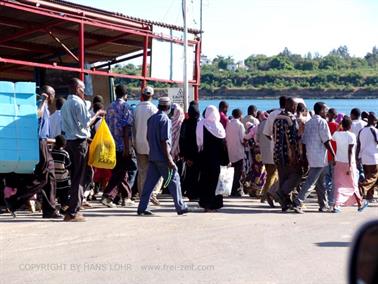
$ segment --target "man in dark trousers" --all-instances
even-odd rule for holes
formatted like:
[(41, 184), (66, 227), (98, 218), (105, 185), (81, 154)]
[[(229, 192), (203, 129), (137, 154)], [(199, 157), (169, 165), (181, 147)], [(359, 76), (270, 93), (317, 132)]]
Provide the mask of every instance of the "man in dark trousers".
[(187, 213), (188, 209), (182, 198), (180, 178), (175, 164), (170, 153), (171, 149), (171, 122), (167, 115), (170, 111), (171, 105), (171, 100), (167, 97), (162, 97), (159, 99), (158, 112), (149, 118), (147, 128), (147, 138), (150, 150), (149, 157), (149, 162), (146, 180), (143, 189), (137, 213), (140, 215), (152, 215), (152, 211), (146, 210), (153, 190), (160, 177), (164, 177), (164, 186), (167, 186), (173, 198), (177, 214), (180, 215)]
[(127, 89), (126, 85), (117, 85), (115, 89), (116, 97), (117, 99), (108, 107), (106, 120), (116, 145), (116, 166), (112, 171), (112, 175), (109, 182), (104, 191), (101, 203), (109, 207), (117, 207), (113, 202), (118, 193), (121, 192), (123, 197), (126, 198), (125, 205), (133, 206), (133, 201), (131, 201), (132, 194), (131, 189), (128, 183), (128, 171), (130, 168), (132, 155), (131, 140), (131, 131), (133, 123), (133, 115), (129, 106), (126, 101), (127, 95)]
[(85, 219), (79, 212), (83, 197), (84, 177), (86, 167), (87, 159), (88, 144), (87, 140), (90, 136), (90, 132), (89, 128), (96, 120), (100, 116), (104, 115), (105, 112), (101, 110), (96, 113), (92, 118), (86, 106), (84, 93), (85, 87), (83, 81), (76, 78), (72, 78), (70, 88), (71, 93), (68, 97), (66, 102), (63, 106), (61, 111), (62, 117), (62, 131), (67, 141), (66, 149), (69, 154), (72, 163), (71, 168), (71, 188), (69, 206), (64, 221), (71, 222), (76, 222), (85, 221)]
[(45, 85), (41, 89), (41, 101), (38, 107), (39, 129), (38, 133), (39, 137), (39, 147), (40, 159), (32, 175), (23, 175), (13, 174), (7, 175), (6, 181), (6, 185), (12, 188), (17, 188), (15, 194), (5, 199), (9, 212), (10, 210), (15, 217), (14, 212), (33, 196), (38, 193), (42, 193), (42, 214), (43, 218), (60, 218), (62, 217), (57, 211), (55, 207), (56, 191), (56, 183), (54, 169), (54, 162), (48, 147), (49, 138), (49, 121), (50, 113), (48, 107), (53, 103), (55, 96), (55, 90), (50, 86)]

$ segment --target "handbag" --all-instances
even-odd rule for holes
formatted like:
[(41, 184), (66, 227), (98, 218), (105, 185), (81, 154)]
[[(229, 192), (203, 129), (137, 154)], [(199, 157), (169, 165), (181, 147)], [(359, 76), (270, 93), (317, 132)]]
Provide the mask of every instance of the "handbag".
[(220, 172), (216, 189), (215, 194), (215, 195), (230, 196), (231, 194), (233, 182), (234, 172), (234, 167), (222, 166), (220, 168)]

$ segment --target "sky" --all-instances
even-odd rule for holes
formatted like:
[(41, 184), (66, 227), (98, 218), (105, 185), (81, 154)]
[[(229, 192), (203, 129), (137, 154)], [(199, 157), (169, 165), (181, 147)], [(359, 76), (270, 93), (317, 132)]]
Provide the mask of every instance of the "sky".
[[(371, 51), (373, 46), (378, 46), (378, 0), (203, 0), (203, 46), (202, 53), (212, 59), (218, 55), (231, 56), (237, 61), (242, 60), (253, 54), (275, 55), (282, 51), (287, 46), (291, 52), (304, 55), (309, 52), (318, 53), (323, 56), (328, 54), (331, 50), (342, 45), (347, 45), (351, 55), (362, 56)], [(69, 0), (73, 2), (141, 18), (163, 22), (182, 26), (181, 0)], [(200, 19), (200, 0), (187, 0), (189, 4), (189, 27), (199, 29)]]

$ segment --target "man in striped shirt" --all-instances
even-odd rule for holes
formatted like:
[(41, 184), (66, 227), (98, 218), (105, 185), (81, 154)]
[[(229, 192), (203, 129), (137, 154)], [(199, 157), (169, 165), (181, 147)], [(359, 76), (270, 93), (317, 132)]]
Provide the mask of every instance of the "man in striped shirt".
[(68, 168), (69, 168), (71, 164), (70, 157), (68, 153), (64, 148), (66, 144), (66, 141), (63, 135), (59, 135), (54, 139), (56, 140), (54, 148), (52, 151), (52, 156), (54, 160), (55, 173), (56, 181), (56, 194), (59, 202), (61, 206), (61, 212), (64, 213), (68, 207), (68, 200), (71, 182), (70, 184), (70, 177)]

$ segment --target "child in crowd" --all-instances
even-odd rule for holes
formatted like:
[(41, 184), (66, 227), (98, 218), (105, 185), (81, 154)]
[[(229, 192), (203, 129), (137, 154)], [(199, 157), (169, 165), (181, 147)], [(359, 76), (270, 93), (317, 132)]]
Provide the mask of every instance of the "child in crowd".
[(61, 212), (63, 215), (68, 208), (68, 203), (70, 187), (70, 176), (68, 168), (69, 168), (71, 164), (70, 157), (67, 151), (64, 149), (66, 145), (66, 141), (63, 135), (59, 135), (55, 137), (55, 142), (54, 147), (52, 150), (52, 156), (54, 161), (54, 165), (56, 180), (56, 195), (59, 202), (61, 206)]
[(249, 122), (246, 123), (247, 129), (244, 139), (247, 145), (248, 152), (247, 154), (250, 158), (250, 164), (248, 169), (246, 173), (246, 181), (249, 185), (248, 194), (251, 196), (262, 197), (262, 192), (266, 179), (266, 172), (263, 163), (260, 149), (260, 145), (256, 141), (256, 137), (258, 126), (262, 121), (267, 119), (267, 113), (261, 111), (258, 116), (259, 118), (259, 123), (255, 125)]
[[(94, 170), (93, 182), (95, 183), (94, 190), (94, 192), (91, 192), (91, 200), (96, 200), (95, 196), (99, 191), (103, 191), (107, 185), (111, 177), (112, 172), (113, 171), (109, 169), (105, 169), (93, 168)], [(91, 128), (91, 139), (93, 139), (97, 131), (97, 130), (101, 123), (103, 118), (99, 117), (95, 122)], [(104, 106), (102, 102), (98, 102), (94, 103), (93, 108), (94, 113), (95, 113), (100, 110), (104, 110)]]
[(333, 212), (337, 213), (341, 211), (341, 206), (350, 206), (356, 204), (358, 205), (358, 211), (362, 211), (367, 207), (366, 203), (362, 204), (362, 199), (358, 187), (358, 174), (355, 157), (356, 155), (356, 147), (357, 143), (355, 134), (351, 131), (352, 121), (349, 117), (345, 116), (342, 121), (342, 126), (344, 131), (338, 131), (333, 134), (333, 139), (337, 145), (337, 150), (335, 159), (336, 163), (333, 174), (334, 182), (334, 195), (335, 199)]

